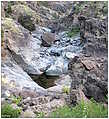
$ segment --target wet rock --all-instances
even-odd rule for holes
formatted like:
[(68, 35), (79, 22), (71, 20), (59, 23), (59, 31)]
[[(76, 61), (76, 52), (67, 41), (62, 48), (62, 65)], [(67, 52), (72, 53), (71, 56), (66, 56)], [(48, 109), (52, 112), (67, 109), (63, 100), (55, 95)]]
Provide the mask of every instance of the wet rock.
[(67, 52), (66, 55), (66, 56), (68, 59), (72, 59), (76, 56), (78, 55), (76, 54), (71, 52)]
[(52, 76), (58, 76), (62, 74), (67, 72), (68, 64), (68, 62), (61, 57), (57, 58), (57, 59), (53, 65), (51, 65), (51, 67), (46, 70), (46, 74)]
[[(46, 58), (41, 58), (40, 55), (40, 49), (41, 41), (37, 38), (33, 38), (33, 36), (29, 34), (28, 30), (25, 29), (14, 21), (15, 20), (7, 19), (5, 20), (4, 20), (3, 24), (5, 29), (12, 29), (10, 33), (7, 33), (5, 38), (7, 39), (4, 39), (8, 42), (6, 46), (8, 46), (8, 48), (9, 50), (12, 55), (12, 56), (17, 63), (17, 64), (23, 68), (23, 70), (30, 74), (34, 74), (38, 75), (42, 74), (45, 69), (50, 65), (51, 61), (48, 58), (44, 59)], [(8, 21), (10, 25), (11, 23), (12, 25), (13, 26), (8, 26)], [(41, 28), (42, 32), (41, 30), (42, 34), (44, 30)], [(13, 28), (15, 25), (15, 29)], [(13, 32), (15, 33), (12, 33)]]
[(61, 55), (61, 51), (58, 50), (60, 49), (56, 47), (52, 47), (47, 50), (51, 56), (57, 56), (57, 57)]

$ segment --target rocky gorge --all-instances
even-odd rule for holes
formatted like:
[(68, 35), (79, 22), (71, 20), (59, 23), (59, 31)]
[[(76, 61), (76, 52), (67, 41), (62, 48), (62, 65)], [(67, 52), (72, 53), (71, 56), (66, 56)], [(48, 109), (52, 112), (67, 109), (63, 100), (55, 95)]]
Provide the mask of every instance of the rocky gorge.
[[(20, 109), (21, 113), (19, 117), (25, 118), (30, 117), (38, 117), (41, 113), (48, 117), (52, 111), (67, 104), (74, 106), (82, 100), (88, 101), (92, 98), (98, 102), (102, 102), (107, 105), (109, 103), (106, 99), (108, 92), (108, 27), (108, 17), (106, 12), (107, 2), (101, 2), (96, 3), (90, 2), (61, 2), (43, 2), (33, 2), (27, 1), (23, 2), (22, 1), (14, 2), (2, 2), (2, 6), (1, 41), (2, 39), (1, 46), (1, 56), (2, 60), (1, 64), (2, 86), (1, 84), (2, 94), (1, 93), (2, 100), (2, 105), (7, 104), (5, 103), (11, 104), (12, 107), (16, 109)], [(84, 13), (88, 10), (87, 14)], [(95, 9), (95, 12), (92, 11)], [(16, 104), (16, 100), (18, 103)]]

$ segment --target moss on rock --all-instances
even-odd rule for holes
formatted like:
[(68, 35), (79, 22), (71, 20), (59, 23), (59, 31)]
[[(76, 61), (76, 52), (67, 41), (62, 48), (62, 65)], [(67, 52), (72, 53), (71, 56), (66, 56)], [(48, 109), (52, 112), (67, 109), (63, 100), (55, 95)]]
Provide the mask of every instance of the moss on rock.
[(10, 18), (4, 18), (3, 21), (3, 25), (4, 29), (9, 30), (12, 32), (17, 33), (21, 32), (14, 20)]
[(31, 18), (34, 22), (34, 25), (36, 23), (40, 23), (41, 21), (41, 19), (39, 15), (38, 14), (37, 15), (35, 11), (30, 8), (26, 5), (25, 5), (19, 4), (21, 5), (13, 5), (12, 8), (13, 13), (13, 17), (18, 20), (18, 19), (21, 15), (26, 16), (30, 16)]
[(31, 31), (35, 30), (35, 26), (34, 22), (31, 18), (31, 16), (27, 15), (26, 16), (22, 15), (20, 15), (18, 19), (18, 21), (22, 26), (30, 31)]

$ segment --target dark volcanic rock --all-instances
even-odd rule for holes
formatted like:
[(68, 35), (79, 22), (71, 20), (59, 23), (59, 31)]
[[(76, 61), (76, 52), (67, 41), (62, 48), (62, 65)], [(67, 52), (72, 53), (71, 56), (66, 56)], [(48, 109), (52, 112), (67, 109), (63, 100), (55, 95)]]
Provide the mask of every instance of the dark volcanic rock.
[[(73, 89), (74, 90), (79, 91), (77, 90), (82, 89), (86, 97), (87, 96), (90, 100), (90, 98), (94, 98), (96, 101), (101, 102), (99, 101), (106, 102), (106, 100), (105, 98), (108, 93), (108, 24), (107, 19), (109, 19), (105, 16), (104, 18), (91, 17), (93, 16), (88, 17), (81, 13), (82, 14), (78, 15), (78, 21), (80, 28), (80, 33), (81, 41), (85, 43), (83, 49), (82, 54), (82, 58), (81, 56), (74, 61), (73, 59), (69, 64), (69, 71), (70, 75), (72, 78), (71, 91), (70, 98), (72, 103), (74, 104), (78, 102), (77, 100), (77, 92), (75, 93), (74, 93)], [(75, 95), (76, 97), (76, 98), (73, 98), (72, 99), (72, 95)], [(73, 90), (73, 93), (72, 92)]]
[[(108, 82), (107, 84), (108, 78), (107, 62), (105, 59), (103, 62), (98, 60), (100, 60), (100, 58), (94, 59), (92, 57), (88, 58), (84, 57), (85, 58), (78, 58), (75, 63), (74, 61), (73, 63), (73, 61), (69, 63), (69, 70), (70, 70), (69, 72), (71, 77), (72, 77), (71, 91), (72, 93), (72, 90), (77, 90), (82, 89), (86, 97), (90, 98), (94, 98), (97, 101), (105, 101), (105, 98), (108, 92)], [(74, 100), (74, 98), (71, 98), (71, 100)], [(77, 95), (77, 92), (74, 94)], [(87, 59), (87, 63), (85, 62)], [(84, 61), (84, 65), (83, 63)]]

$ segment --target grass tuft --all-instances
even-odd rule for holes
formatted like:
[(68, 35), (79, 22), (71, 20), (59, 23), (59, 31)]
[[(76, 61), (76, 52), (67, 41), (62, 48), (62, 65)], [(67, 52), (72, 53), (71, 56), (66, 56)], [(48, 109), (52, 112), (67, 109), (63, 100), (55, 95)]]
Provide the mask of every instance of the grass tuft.
[(10, 104), (6, 104), (2, 106), (1, 111), (1, 117), (4, 118), (18, 118), (21, 112), (21, 110), (19, 109), (13, 109), (13, 108)]
[(82, 100), (79, 104), (74, 107), (70, 108), (71, 107), (66, 106), (59, 108), (55, 111), (50, 114), (50, 118), (107, 118), (108, 116), (108, 108), (104, 107), (103, 104), (98, 103), (94, 101), (89, 101), (91, 102), (87, 103), (83, 101)]

